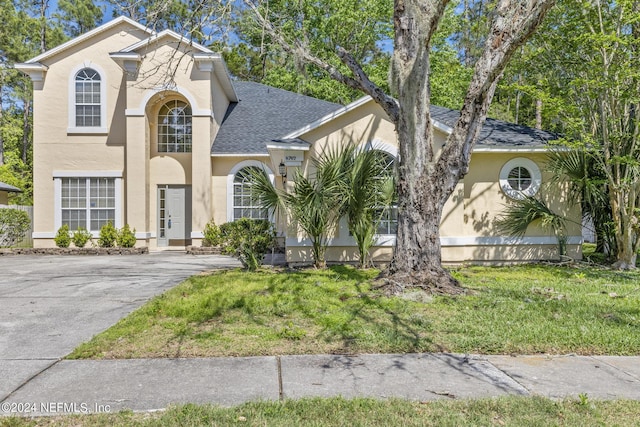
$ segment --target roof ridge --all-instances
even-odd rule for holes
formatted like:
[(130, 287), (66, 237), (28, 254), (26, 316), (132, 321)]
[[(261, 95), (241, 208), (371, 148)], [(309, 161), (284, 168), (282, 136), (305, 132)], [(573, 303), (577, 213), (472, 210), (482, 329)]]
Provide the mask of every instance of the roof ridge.
[(137, 22), (130, 18), (121, 15), (87, 32), (82, 34), (44, 52), (37, 56), (26, 61), (25, 64), (34, 64), (55, 55), (88, 39), (98, 34), (116, 26), (124, 22), (129, 24), (149, 34), (155, 34), (155, 31)]
[(273, 89), (280, 91), (286, 92), (294, 95), (310, 99), (314, 101), (327, 103), (332, 104), (340, 108), (342, 107), (342, 104), (337, 103), (318, 98), (308, 95), (302, 93), (296, 92), (290, 90), (268, 85), (263, 83), (247, 80), (234, 80), (234, 84), (249, 84), (258, 85), (266, 88), (270, 90)]

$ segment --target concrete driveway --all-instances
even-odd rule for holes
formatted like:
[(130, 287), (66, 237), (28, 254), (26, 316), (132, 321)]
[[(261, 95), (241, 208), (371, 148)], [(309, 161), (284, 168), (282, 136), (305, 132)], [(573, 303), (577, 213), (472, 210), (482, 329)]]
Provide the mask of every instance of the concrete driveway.
[(178, 252), (159, 252), (145, 255), (127, 256), (10, 256), (0, 257), (0, 379), (0, 401), (23, 383), (65, 356), (78, 345), (106, 329), (153, 297), (171, 288), (190, 276), (206, 270), (240, 266), (236, 260), (222, 256), (193, 256)]

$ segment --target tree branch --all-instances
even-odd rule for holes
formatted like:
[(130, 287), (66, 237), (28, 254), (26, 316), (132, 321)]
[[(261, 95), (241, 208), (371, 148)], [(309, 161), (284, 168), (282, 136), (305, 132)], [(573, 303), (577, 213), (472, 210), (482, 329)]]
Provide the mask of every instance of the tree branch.
[(337, 55), (341, 60), (352, 72), (354, 77), (348, 76), (339, 71), (337, 68), (317, 56), (312, 54), (306, 45), (301, 41), (297, 39), (290, 43), (280, 32), (276, 30), (268, 19), (259, 10), (255, 3), (251, 0), (244, 0), (244, 2), (253, 12), (260, 25), (268, 35), (272, 38), (287, 52), (298, 57), (307, 63), (312, 64), (323, 70), (333, 79), (351, 88), (359, 90), (372, 97), (384, 110), (394, 124), (397, 124), (399, 115), (399, 105), (396, 99), (385, 93), (381, 88), (371, 81), (360, 65), (351, 54), (342, 48), (338, 48)]
[(465, 100), (460, 117), (447, 141), (447, 145), (440, 160), (449, 165), (451, 171), (455, 171), (455, 182), (467, 173), (472, 149), (479, 136), (498, 82), (507, 63), (517, 48), (522, 45), (535, 30), (542, 21), (546, 13), (554, 4), (556, 0), (501, 0), (496, 7), (496, 16), (492, 22), (491, 31), (485, 44), (483, 52), (476, 65), (472, 79)]
[(377, 85), (371, 81), (360, 65), (347, 50), (339, 46), (337, 53), (342, 62), (351, 70), (355, 77), (355, 80), (359, 82), (361, 90), (371, 96), (385, 111), (393, 123), (397, 125), (399, 113), (399, 105), (396, 99), (387, 94)]

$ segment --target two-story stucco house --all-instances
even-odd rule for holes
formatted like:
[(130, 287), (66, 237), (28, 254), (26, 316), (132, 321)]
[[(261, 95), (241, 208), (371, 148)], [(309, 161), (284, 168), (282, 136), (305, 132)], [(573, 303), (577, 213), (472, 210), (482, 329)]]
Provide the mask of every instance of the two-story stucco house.
[[(247, 192), (246, 167), (264, 167), (278, 187), (283, 185), (282, 169), (291, 178), (294, 167), (306, 169), (310, 159), (328, 145), (353, 141), (397, 156), (396, 133), (383, 111), (367, 96), (345, 107), (255, 83), (233, 81), (221, 56), (170, 31), (156, 32), (122, 16), (15, 67), (32, 77), (34, 88), (34, 247), (52, 246), (56, 230), (65, 223), (73, 230), (83, 226), (95, 233), (109, 220), (118, 228), (127, 223), (136, 230), (138, 245), (154, 248), (200, 244), (205, 224), (212, 219), (218, 224), (246, 216), (260, 217), (264, 212), (252, 204)], [(534, 195), (545, 180), (543, 169), (545, 146), (552, 134), (489, 119), (473, 154), (470, 171), (446, 205), (441, 232), (445, 262), (533, 260), (557, 257), (555, 238), (547, 232), (533, 227), (523, 239), (498, 235), (493, 222), (504, 204), (520, 191)], [(279, 220), (280, 233), (284, 238), (289, 262), (309, 261), (309, 242), (304, 235), (295, 235)], [(352, 261), (357, 251), (344, 223), (331, 241), (328, 260)], [(389, 258), (395, 242), (393, 214), (381, 224), (375, 255), (380, 260)], [(444, 141), (455, 121), (457, 112), (434, 107), (433, 116), (437, 137)], [(579, 217), (579, 209), (564, 205), (561, 196), (546, 196), (552, 209)], [(569, 255), (580, 256), (580, 227), (569, 229)]]

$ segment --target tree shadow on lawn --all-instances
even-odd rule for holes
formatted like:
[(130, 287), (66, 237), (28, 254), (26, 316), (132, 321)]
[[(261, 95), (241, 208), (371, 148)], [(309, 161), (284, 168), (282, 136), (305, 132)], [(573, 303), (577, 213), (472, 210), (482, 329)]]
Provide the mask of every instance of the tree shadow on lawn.
[[(368, 284), (373, 276), (371, 271), (364, 271), (345, 266), (332, 266), (325, 270), (297, 270), (274, 274), (269, 280), (266, 288), (245, 296), (234, 303), (234, 308), (242, 309), (255, 325), (276, 327), (279, 337), (295, 341), (312, 334), (310, 338), (329, 344), (333, 353), (380, 352), (410, 352), (433, 351), (437, 349), (428, 333), (432, 330), (431, 321), (417, 310), (420, 304), (396, 298), (390, 298), (371, 290)], [(316, 275), (319, 280), (312, 281)], [(271, 317), (265, 322), (265, 316)]]

